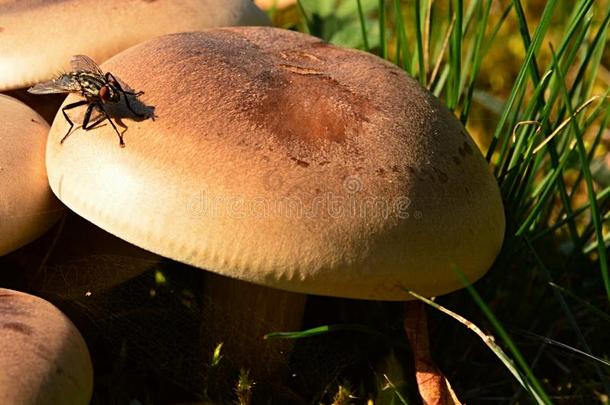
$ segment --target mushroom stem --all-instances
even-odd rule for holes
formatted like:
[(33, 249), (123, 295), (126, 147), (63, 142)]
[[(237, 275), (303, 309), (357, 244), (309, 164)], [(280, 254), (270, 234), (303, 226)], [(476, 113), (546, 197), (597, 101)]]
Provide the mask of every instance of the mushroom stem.
[(419, 301), (411, 301), (406, 303), (405, 307), (404, 328), (411, 346), (415, 363), (416, 379), (420, 395), (424, 404), (431, 405), (460, 404), (459, 400), (453, 391), (449, 382), (436, 365), (433, 360), (430, 352), (426, 312), (423, 303)]
[(209, 273), (205, 276), (202, 333), (205, 348), (211, 356), (214, 347), (219, 343), (223, 343), (221, 354), (234, 370), (242, 368), (250, 370), (250, 374), (256, 382), (276, 383), (285, 379), (288, 369), (288, 362), (294, 342), (284, 339), (265, 340), (264, 335), (271, 332), (296, 330), (300, 328), (307, 295), (269, 288)]

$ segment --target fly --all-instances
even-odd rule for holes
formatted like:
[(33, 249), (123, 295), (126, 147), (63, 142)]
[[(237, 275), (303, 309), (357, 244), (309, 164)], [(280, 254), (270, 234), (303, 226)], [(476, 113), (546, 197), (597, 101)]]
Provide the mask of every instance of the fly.
[[(119, 137), (121, 147), (125, 146), (122, 135), (118, 130), (105, 109), (105, 105), (109, 103), (118, 103), (122, 95), (129, 110), (137, 117), (144, 117), (145, 115), (134, 111), (127, 96), (141, 96), (143, 92), (136, 93), (124, 90), (119, 82), (111, 72), (104, 73), (94, 61), (85, 55), (74, 55), (71, 60), (71, 72), (61, 74), (52, 80), (37, 84), (27, 91), (34, 94), (69, 93), (78, 93), (86, 99), (65, 105), (61, 110), (70, 127), (59, 143), (63, 143), (69, 135), (75, 125), (65, 111), (84, 105), (88, 106), (83, 119), (82, 128), (86, 130), (92, 129), (107, 119)], [(91, 114), (95, 108), (102, 114), (100, 118), (90, 124)]]

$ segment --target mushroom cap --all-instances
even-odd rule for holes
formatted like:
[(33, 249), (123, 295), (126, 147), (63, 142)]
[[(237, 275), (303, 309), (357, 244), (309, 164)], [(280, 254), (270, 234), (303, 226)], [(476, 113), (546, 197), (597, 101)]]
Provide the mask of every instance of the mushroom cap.
[(255, 4), (259, 7), (264, 10), (268, 10), (273, 8), (278, 9), (283, 9), (296, 4), (296, 0), (255, 0)]
[(92, 394), (93, 384), (93, 370), (87, 346), (74, 324), (57, 308), (45, 300), (28, 294), (6, 289), (0, 289), (0, 367), (2, 374), (0, 381), (0, 404), (32, 404), (41, 405), (88, 404)]
[[(173, 259), (234, 278), (296, 292), (365, 299), (408, 300), (406, 288), (431, 297), (464, 287), (454, 270), (455, 265), (473, 282), (487, 271), (502, 246), (505, 219), (499, 190), (486, 162), (458, 120), (437, 99), (397, 67), (368, 53), (336, 47), (308, 35), (272, 28), (221, 28), (160, 37), (128, 49), (102, 65), (136, 90), (145, 92), (140, 101), (154, 108), (156, 118), (139, 121), (124, 119), (126, 148), (119, 148), (115, 131), (108, 125), (86, 132), (79, 129), (60, 145), (68, 125), (59, 115), (52, 126), (47, 151), (47, 164), (52, 191), (69, 207), (102, 228), (138, 246)], [(70, 95), (66, 104), (78, 99)]]
[(49, 188), (44, 160), (46, 142), (49, 126), (41, 116), (24, 104), (10, 97), (0, 94), (0, 255), (3, 255), (28, 243), (42, 234), (59, 219), (63, 209)]
[(40, 268), (41, 257), (28, 251), (24, 252), (22, 262), (23, 268), (36, 270), (26, 275), (29, 289), (46, 297), (52, 297), (60, 299), (78, 299), (90, 294), (98, 294), (137, 276), (159, 265), (162, 258), (135, 246), (106, 232), (75, 214), (65, 216), (66, 220), (50, 254), (46, 252), (45, 266)]
[(203, 28), (238, 25), (270, 25), (268, 17), (249, 0), (181, 0), (167, 1), (111, 0), (102, 1), (94, 0), (9, 0), (0, 2), (0, 87), (0, 91), (28, 86), (37, 82), (48, 80), (62, 70), (69, 70), (70, 56), (77, 54), (86, 54), (98, 63), (123, 50), (144, 40), (168, 33), (199, 30)]

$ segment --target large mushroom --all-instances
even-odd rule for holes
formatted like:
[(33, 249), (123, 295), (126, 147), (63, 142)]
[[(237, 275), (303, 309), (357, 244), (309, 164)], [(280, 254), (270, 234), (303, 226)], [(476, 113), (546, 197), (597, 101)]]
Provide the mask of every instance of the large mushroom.
[[(454, 270), (456, 266), (473, 282), (487, 271), (502, 245), (504, 218), (499, 190), (487, 164), (458, 120), (440, 102), (397, 67), (370, 54), (336, 47), (300, 33), (270, 28), (227, 28), (163, 36), (126, 50), (101, 66), (116, 74), (132, 87), (145, 92), (141, 102), (155, 107), (156, 120), (135, 121), (124, 119), (126, 148), (119, 148), (110, 125), (88, 131), (76, 130), (65, 143), (59, 144), (68, 127), (64, 119), (55, 120), (47, 148), (48, 175), (53, 192), (71, 209), (106, 230), (144, 249), (227, 277), (210, 277), (205, 288), (236, 315), (231, 319), (209, 319), (204, 328), (220, 328), (212, 337), (224, 342), (228, 354), (235, 354), (238, 364), (272, 374), (281, 363), (273, 360), (284, 347), (262, 340), (262, 333), (293, 328), (298, 325), (306, 293), (373, 300), (410, 300), (408, 289), (429, 297), (447, 293), (464, 286)], [(248, 327), (252, 332), (233, 337), (230, 332)], [(78, 99), (70, 95), (66, 104)]]
[(93, 388), (93, 371), (87, 347), (78, 330), (66, 316), (49, 302), (31, 295), (7, 289), (0, 289), (0, 404), (38, 405), (87, 405), (91, 399)]
[(0, 257), (26, 244), (41, 235), (58, 220), (63, 210), (60, 204), (51, 192), (48, 183), (45, 166), (45, 147), (49, 126), (41, 116), (24, 104), (13, 98), (0, 94)]

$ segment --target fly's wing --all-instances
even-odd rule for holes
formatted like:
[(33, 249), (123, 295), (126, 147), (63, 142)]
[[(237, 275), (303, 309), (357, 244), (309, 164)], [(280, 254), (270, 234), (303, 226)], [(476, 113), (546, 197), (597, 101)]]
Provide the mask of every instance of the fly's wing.
[[(97, 75), (101, 78), (105, 80), (105, 74), (101, 69), (92, 59), (85, 55), (74, 55), (71, 60), (71, 65), (73, 72), (85, 72), (92, 73)], [(114, 75), (110, 74), (110, 79), (108, 80), (112, 83), (113, 80), (117, 82), (124, 91), (131, 92), (134, 90), (127, 85), (119, 78)]]
[(74, 55), (71, 59), (70, 64), (71, 62), (72, 71), (77, 72), (85, 72), (94, 73), (99, 75), (103, 77), (105, 75), (99, 67), (92, 59), (85, 55)]
[(62, 75), (55, 79), (37, 84), (27, 90), (29, 93), (36, 94), (42, 94), (65, 93), (74, 91), (78, 91), (78, 88), (72, 79), (67, 75)]

